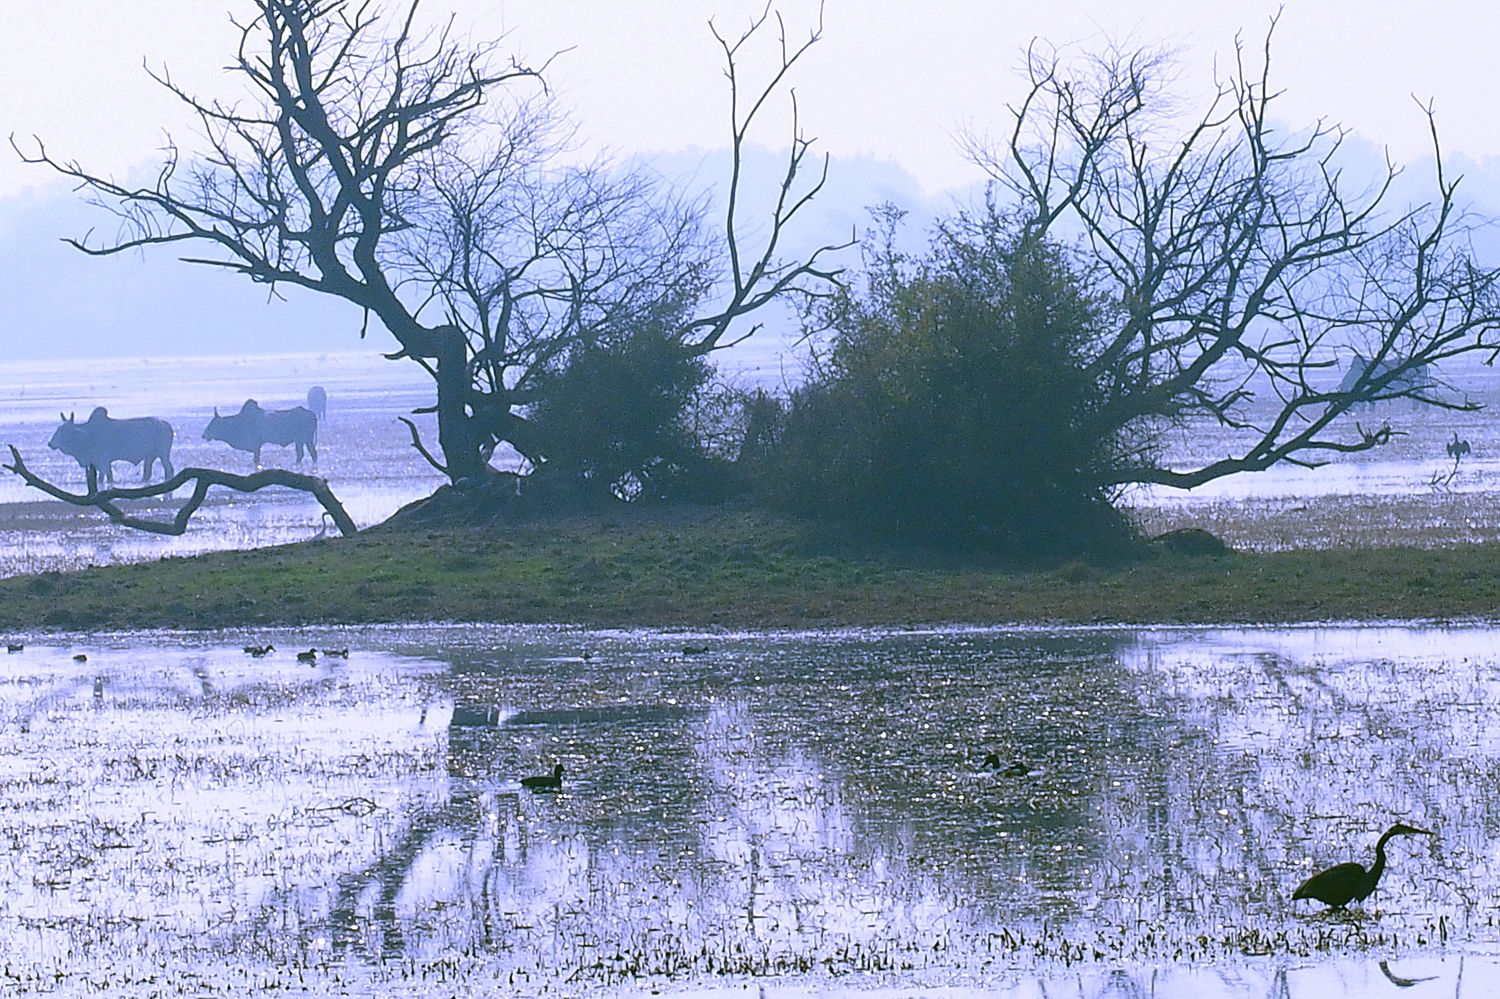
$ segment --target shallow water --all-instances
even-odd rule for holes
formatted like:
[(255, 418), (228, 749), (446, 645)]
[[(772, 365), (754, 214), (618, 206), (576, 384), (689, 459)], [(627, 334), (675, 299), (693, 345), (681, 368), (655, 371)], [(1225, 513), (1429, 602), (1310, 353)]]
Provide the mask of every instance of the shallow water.
[[(1500, 653), (1484, 628), (1083, 629), (750, 635), (607, 633), (551, 628), (447, 627), (36, 638), (0, 661), (0, 947), (4, 987), (79, 996), (162, 978), (209, 994), (345, 987), (360, 995), (416, 995), (444, 980), (456, 994), (578, 992), (796, 996), (893, 990), (1012, 996), (1440, 994), (1480, 995), (1500, 984), (1495, 898), (1500, 879)], [(1375, 895), (1349, 917), (1331, 917), (1289, 895), (1315, 869), (1369, 856), (1376, 834), (1398, 818), (1438, 834), (1392, 841), (1391, 865)], [(532, 793), (517, 780), (565, 765), (563, 790)], [(349, 649), (348, 658), (295, 659), (307, 647)], [(277, 650), (256, 660), (240, 647), (265, 642)]]
[[(382, 522), (403, 505), (428, 495), (446, 479), (414, 450), (403, 416), (416, 422), (430, 451), (437, 451), (435, 417), (415, 412), (434, 403), (433, 380), (415, 364), (391, 362), (373, 350), (363, 353), (251, 357), (0, 363), (0, 452), (9, 463), (5, 444), (17, 445), (29, 467), (51, 481), (82, 494), (85, 476), (76, 461), (46, 446), (63, 416), (85, 419), (95, 406), (105, 406), (116, 419), (149, 415), (169, 420), (176, 433), (172, 457), (176, 467), (211, 467), (244, 474), (254, 470), (251, 456), (200, 436), (216, 409), (234, 413), (248, 397), (273, 410), (305, 404), (307, 389), (318, 384), (328, 392), (328, 419), (319, 426), (319, 460), (297, 463), (293, 449), (269, 445), (262, 452), (263, 466), (290, 468), (324, 476), (358, 526)], [(8, 472), (0, 472), (0, 575), (76, 568), (233, 548), (252, 548), (305, 540), (330, 529), (320, 506), (305, 494), (276, 486), (248, 495), (215, 486), (184, 537), (155, 536), (111, 525), (103, 514), (53, 501)], [(739, 385), (773, 385), (782, 382), (781, 340), (741, 345), (720, 367)], [(117, 462), (117, 485), (135, 485), (141, 469)], [(520, 456), (501, 448), (493, 462), (497, 467), (518, 468)], [(164, 500), (153, 508), (169, 521), (174, 505)]]
[[(324, 476), (355, 522), (364, 527), (385, 519), (403, 504), (429, 494), (444, 479), (419, 456), (400, 417), (415, 419), (429, 443), (436, 434), (432, 416), (411, 413), (432, 401), (431, 379), (416, 366), (392, 363), (373, 353), (233, 359), (194, 359), (15, 364), (0, 366), (0, 443), (16, 445), (33, 471), (80, 494), (84, 489), (84, 474), (74, 459), (46, 447), (62, 412), (83, 420), (96, 404), (106, 406), (117, 419), (151, 414), (168, 420), (177, 432), (172, 456), (176, 467), (214, 467), (245, 475), (255, 469), (250, 455), (201, 438), (215, 408), (236, 413), (246, 398), (257, 398), (268, 410), (303, 405), (310, 386), (323, 385), (329, 398), (328, 419), (319, 427), (319, 460), (297, 463), (293, 450), (272, 445), (262, 451), (265, 467), (286, 467)], [(300, 492), (275, 486), (250, 495), (216, 487), (184, 537), (160, 537), (111, 525), (103, 514), (54, 502), (12, 474), (0, 474), (0, 571), (10, 573), (72, 568), (229, 548), (248, 548), (304, 540), (328, 529), (317, 501)], [(138, 467), (116, 463), (117, 484), (134, 485), (140, 477)], [(162, 507), (161, 519), (170, 520), (170, 510)]]
[[(429, 494), (444, 478), (420, 457), (399, 417), (414, 418), (430, 447), (436, 438), (433, 417), (412, 412), (433, 402), (432, 380), (414, 364), (389, 362), (373, 351), (358, 354), (0, 364), (0, 444), (16, 444), (35, 471), (82, 492), (84, 475), (75, 461), (46, 447), (61, 412), (85, 415), (100, 404), (117, 417), (157, 415), (176, 427), (175, 463), (250, 472), (251, 458), (200, 437), (216, 406), (228, 412), (252, 396), (270, 409), (300, 405), (314, 383), (328, 389), (329, 419), (320, 429), (320, 461), (298, 465), (291, 450), (270, 445), (262, 454), (266, 466), (298, 468), (324, 476), (360, 527), (378, 523), (404, 504)], [(1329, 466), (1312, 470), (1290, 466), (1218, 480), (1191, 491), (1137, 486), (1122, 497), (1149, 533), (1190, 525), (1213, 530), (1238, 547), (1256, 550), (1403, 543), (1436, 545), (1500, 540), (1500, 426), (1486, 412), (1466, 413), (1388, 403), (1356, 414), (1362, 426), (1389, 422), (1400, 432), (1391, 445), (1369, 453), (1337, 457)], [(319, 506), (303, 493), (274, 487), (249, 496), (216, 488), (184, 537), (157, 537), (111, 525), (103, 515), (52, 501), (5, 472), (0, 475), (0, 574), (60, 570), (230, 548), (250, 548), (305, 540), (330, 529)], [(796, 366), (791, 348), (779, 340), (751, 341), (720, 365), (739, 384), (778, 387)], [(1182, 465), (1212, 461), (1228, 453), (1232, 442), (1218, 429), (1197, 427), (1167, 438), (1168, 459)], [(1456, 390), (1485, 405), (1500, 403), (1500, 387), (1492, 370), (1478, 364), (1451, 377)], [(1473, 452), (1456, 468), (1444, 449), (1455, 433), (1472, 444)], [(140, 472), (122, 463), (115, 467), (123, 483), (132, 483)], [(518, 457), (501, 453), (495, 464), (513, 468)]]

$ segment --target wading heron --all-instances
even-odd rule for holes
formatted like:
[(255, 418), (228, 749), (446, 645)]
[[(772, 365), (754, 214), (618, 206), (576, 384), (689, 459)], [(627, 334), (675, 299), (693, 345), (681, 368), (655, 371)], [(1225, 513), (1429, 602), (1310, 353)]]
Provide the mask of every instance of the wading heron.
[(1398, 823), (1387, 830), (1378, 840), (1375, 850), (1375, 862), (1369, 870), (1356, 863), (1344, 863), (1310, 877), (1294, 892), (1293, 899), (1315, 899), (1335, 908), (1342, 908), (1352, 901), (1362, 901), (1374, 891), (1387, 863), (1385, 848), (1390, 838), (1401, 835), (1435, 835), (1429, 831)]

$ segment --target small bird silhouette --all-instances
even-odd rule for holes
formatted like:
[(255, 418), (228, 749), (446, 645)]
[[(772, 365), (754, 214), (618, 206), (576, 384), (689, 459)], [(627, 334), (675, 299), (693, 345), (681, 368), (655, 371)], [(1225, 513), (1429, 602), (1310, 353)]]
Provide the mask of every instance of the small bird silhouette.
[(316, 663), (318, 653), (316, 649), (310, 649), (306, 651), (297, 653), (297, 657), (298, 661), (308, 663)]
[(561, 787), (564, 768), (562, 764), (557, 763), (551, 776), (532, 776), (521, 779), (522, 786), (535, 790), (553, 790)]
[(20, 643), (7, 643), (7, 653), (17, 653), (24, 650), (24, 644)]
[(1341, 864), (1310, 877), (1294, 893), (1293, 900), (1306, 898), (1320, 901), (1334, 908), (1342, 908), (1352, 901), (1362, 901), (1374, 891), (1387, 863), (1385, 848), (1390, 838), (1400, 835), (1435, 835), (1429, 831), (1398, 823), (1390, 828), (1379, 838), (1375, 850), (1375, 862), (1368, 871), (1357, 863), (1352, 862)]
[(348, 658), (349, 650), (345, 648), (343, 649), (323, 649), (321, 651), (324, 656), (336, 658)]
[(243, 651), (256, 658), (262, 657), (275, 650), (273, 645), (267, 644), (260, 646), (244, 646)]
[(73, 655), (73, 660), (76, 662), (82, 663), (87, 661), (87, 655), (82, 653)]
[(700, 655), (708, 653), (712, 648), (708, 645), (690, 645), (682, 646), (681, 652), (686, 655)]

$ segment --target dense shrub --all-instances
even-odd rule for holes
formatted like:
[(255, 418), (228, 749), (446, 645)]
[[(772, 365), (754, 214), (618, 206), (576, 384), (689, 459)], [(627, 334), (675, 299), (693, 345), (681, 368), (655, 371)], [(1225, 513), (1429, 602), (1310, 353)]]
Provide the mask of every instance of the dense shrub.
[(629, 336), (580, 346), (543, 378), (539, 388), (540, 402), (529, 412), (547, 460), (536, 474), (552, 481), (548, 486), (556, 491), (560, 480), (581, 497), (597, 501), (613, 498), (635, 501), (667, 500), (691, 496), (703, 489), (710, 465), (683, 416), (707, 382), (712, 369), (701, 357), (693, 356), (672, 336), (648, 327)]
[(1033, 236), (993, 207), (977, 215), (961, 215), (939, 227), (925, 256), (910, 257), (893, 248), (898, 212), (885, 208), (883, 235), (867, 253), (863, 287), (852, 287), (817, 306), (809, 318), (830, 337), (812, 378), (792, 395), (761, 477), (767, 495), (801, 513), (861, 520), (869, 526), (950, 546), (979, 546), (1020, 558), (1047, 560), (1116, 551), (1131, 538), (1127, 522), (1113, 507), (1101, 473), (1118, 463), (1120, 428), (1108, 419), (1108, 400), (1091, 362), (1112, 305), (1094, 294), (1060, 247)]

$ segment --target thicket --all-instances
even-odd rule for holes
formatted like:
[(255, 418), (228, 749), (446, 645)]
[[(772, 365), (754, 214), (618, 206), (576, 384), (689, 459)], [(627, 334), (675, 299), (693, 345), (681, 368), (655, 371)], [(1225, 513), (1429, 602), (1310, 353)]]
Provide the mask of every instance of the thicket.
[(540, 400), (529, 414), (541, 446), (550, 459), (534, 473), (573, 483), (581, 492), (578, 499), (594, 504), (614, 499), (643, 502), (698, 498), (709, 485), (711, 460), (685, 418), (713, 374), (707, 361), (683, 349), (667, 325), (632, 330), (630, 335), (577, 347), (564, 360), (538, 379)]
[(1045, 560), (1123, 551), (1133, 534), (1104, 481), (1122, 459), (1126, 430), (1103, 419), (1107, 389), (1088, 367), (1115, 310), (1057, 243), (1028, 230), (1020, 220), (990, 205), (939, 224), (925, 254), (909, 255), (895, 248), (900, 213), (890, 206), (879, 211), (880, 230), (867, 244), (862, 278), (813, 306), (807, 320), (827, 338), (808, 381), (791, 393), (756, 477), (762, 498), (799, 514), (852, 520), (872, 530), (945, 546), (978, 547), (1020, 558)]

